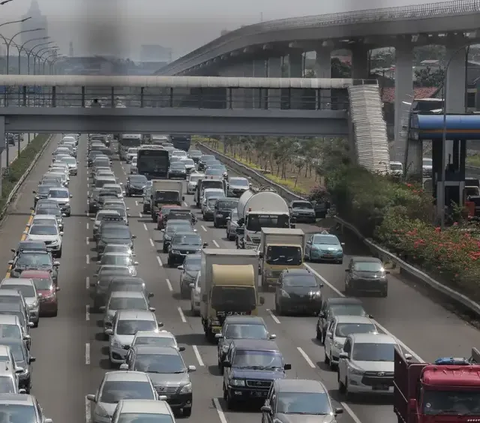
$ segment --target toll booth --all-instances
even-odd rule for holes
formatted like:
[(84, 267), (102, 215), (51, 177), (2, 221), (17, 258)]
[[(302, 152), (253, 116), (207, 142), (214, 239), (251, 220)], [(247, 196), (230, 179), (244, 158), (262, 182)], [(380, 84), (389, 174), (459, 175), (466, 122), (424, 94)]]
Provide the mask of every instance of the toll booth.
[[(427, 140), (432, 141), (432, 179), (433, 195), (436, 200), (441, 195), (442, 169), (442, 155), (445, 155), (446, 170), (445, 175), (445, 203), (448, 207), (452, 202), (463, 205), (466, 176), (465, 171), (466, 152), (466, 140), (480, 140), (480, 115), (451, 114), (445, 115), (433, 115), (411, 114), (409, 142), (420, 143)], [(444, 131), (446, 135), (445, 149), (443, 143)]]

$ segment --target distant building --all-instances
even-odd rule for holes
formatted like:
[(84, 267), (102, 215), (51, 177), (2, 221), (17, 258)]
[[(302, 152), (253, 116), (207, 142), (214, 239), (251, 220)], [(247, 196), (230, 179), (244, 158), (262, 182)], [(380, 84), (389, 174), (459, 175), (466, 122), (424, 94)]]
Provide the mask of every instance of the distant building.
[(20, 34), (21, 38), (20, 44), (23, 44), (29, 40), (35, 38), (48, 37), (48, 24), (47, 17), (42, 14), (39, 7), (37, 0), (32, 0), (30, 7), (28, 11), (22, 18), (32, 17), (26, 21), (21, 24), (21, 31), (27, 31), (39, 28), (44, 28), (40, 31), (35, 31), (27, 32)]
[(164, 47), (160, 45), (142, 45), (140, 55), (140, 62), (168, 62), (168, 63), (172, 61), (172, 49), (170, 48)]
[(69, 44), (69, 57), (74, 57), (74, 49), (72, 40)]

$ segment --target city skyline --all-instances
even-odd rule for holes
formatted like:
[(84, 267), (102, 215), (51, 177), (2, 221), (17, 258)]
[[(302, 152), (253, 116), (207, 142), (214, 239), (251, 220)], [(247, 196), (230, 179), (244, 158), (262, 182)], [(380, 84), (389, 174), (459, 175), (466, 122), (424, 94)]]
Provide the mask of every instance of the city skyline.
[[(74, 41), (76, 56), (93, 55), (110, 55), (123, 57), (138, 61), (140, 57), (141, 45), (160, 45), (173, 50), (173, 60), (218, 37), (222, 30), (231, 31), (242, 26), (268, 20), (315, 14), (332, 13), (371, 8), (436, 2), (425, 0), (389, 0), (388, 2), (377, 0), (364, 1), (342, 0), (327, 4), (314, 0), (301, 0), (294, 3), (280, 2), (273, 0), (244, 0), (241, 4), (235, 3), (229, 4), (227, 9), (224, 2), (217, 0), (209, 0), (208, 5), (191, 0), (165, 0), (160, 3), (152, 0), (136, 0), (135, 2), (123, 0), (62, 0), (38, 0), (40, 11), (46, 18), (45, 25), (52, 40), (59, 46), (62, 53), (69, 55), (69, 42)], [(30, 6), (29, 0), (17, 0), (2, 7), (2, 21), (17, 20), (26, 15)], [(19, 31), (20, 25), (10, 25), (2, 28), (2, 35), (8, 37)], [(25, 40), (42, 35), (25, 34)]]

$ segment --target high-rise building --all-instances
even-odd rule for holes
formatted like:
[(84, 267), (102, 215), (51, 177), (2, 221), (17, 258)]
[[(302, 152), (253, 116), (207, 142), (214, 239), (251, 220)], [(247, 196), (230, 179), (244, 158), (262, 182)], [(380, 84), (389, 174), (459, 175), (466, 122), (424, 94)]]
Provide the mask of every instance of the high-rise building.
[(168, 48), (158, 45), (141, 45), (140, 60), (142, 62), (172, 62), (172, 49)]
[(44, 28), (39, 31), (35, 31), (27, 32), (20, 34), (21, 40), (20, 44), (22, 44), (29, 40), (33, 38), (48, 37), (48, 24), (46, 16), (42, 15), (37, 0), (32, 0), (28, 12), (22, 17), (25, 18), (30, 17), (32, 18), (26, 21), (21, 24), (21, 31), (26, 31), (35, 29), (40, 28)]

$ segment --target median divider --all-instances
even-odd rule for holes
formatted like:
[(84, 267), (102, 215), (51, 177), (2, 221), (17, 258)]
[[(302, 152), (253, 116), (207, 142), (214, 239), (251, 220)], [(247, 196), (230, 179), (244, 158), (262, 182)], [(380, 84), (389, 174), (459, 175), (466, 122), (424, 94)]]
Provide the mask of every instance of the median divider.
[[(394, 273), (404, 275), (408, 278), (425, 285), (433, 289), (453, 302), (459, 304), (477, 315), (480, 315), (480, 304), (473, 301), (466, 296), (444, 285), (431, 277), (427, 274), (411, 265), (363, 236), (357, 228), (339, 217), (334, 217), (334, 219), (343, 229), (347, 229), (365, 244), (373, 256), (377, 257), (382, 260), (386, 269)], [(261, 173), (219, 152), (200, 142), (196, 143), (201, 151), (214, 155), (228, 167), (234, 171), (250, 179), (260, 186), (265, 186), (272, 187), (284, 198), (288, 201), (304, 198), (267, 178)], [(480, 175), (480, 167), (478, 171)]]
[(0, 224), (5, 219), (8, 209), (18, 192), (20, 188), (32, 170), (33, 168), (48, 146), (53, 136), (48, 134), (40, 134), (32, 140), (29, 145), (24, 148), (20, 153), (20, 154), (10, 165), (7, 172), (2, 177), (2, 197), (0, 200)]

